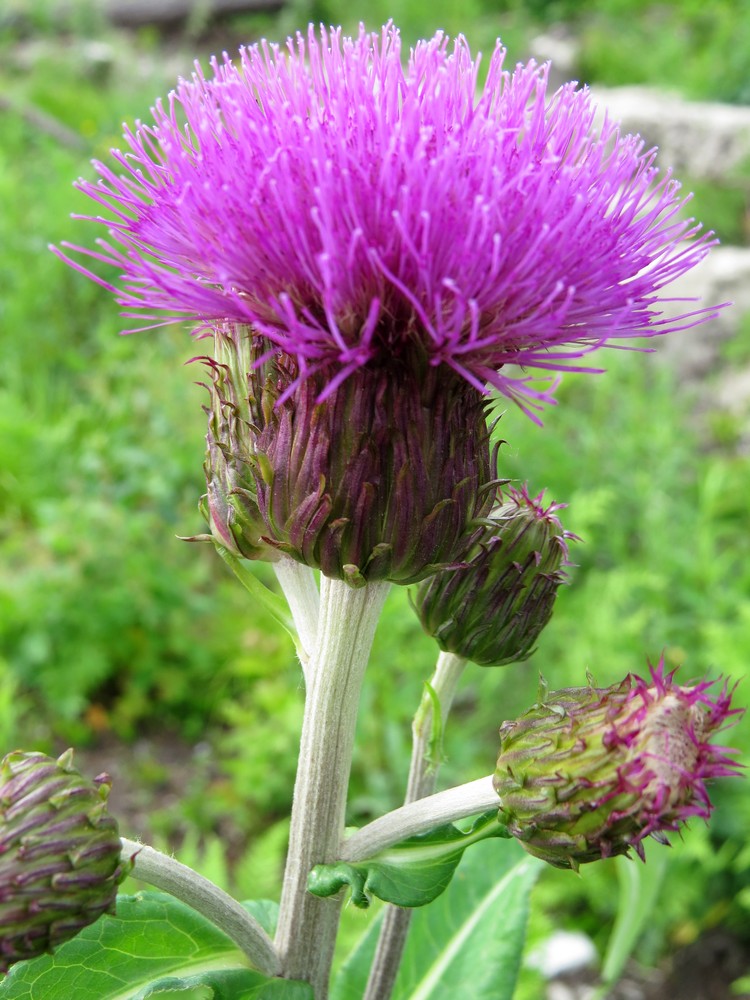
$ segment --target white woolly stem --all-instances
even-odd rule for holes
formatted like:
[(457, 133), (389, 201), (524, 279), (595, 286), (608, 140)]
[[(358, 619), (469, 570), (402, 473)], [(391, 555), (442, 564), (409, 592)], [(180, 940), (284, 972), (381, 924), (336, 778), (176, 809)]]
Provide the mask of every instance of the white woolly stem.
[[(434, 792), (436, 784), (442, 750), (442, 737), (458, 684), (467, 660), (450, 652), (440, 652), (434, 672), (412, 724), (413, 744), (410, 771), (404, 803), (413, 802)], [(434, 706), (439, 703), (440, 718), (436, 725), (434, 717)]]
[(345, 840), (340, 851), (340, 859), (349, 862), (363, 861), (404, 840), (448, 823), (461, 819), (486, 813), (500, 806), (499, 798), (493, 787), (493, 774), (443, 791), (393, 810), (358, 830)]
[(283, 557), (273, 565), (276, 576), (288, 603), (299, 639), (298, 652), (305, 675), (316, 643), (320, 602), (320, 597), (314, 571), (309, 567), (287, 557)]
[(272, 941), (257, 921), (234, 899), (208, 879), (176, 860), (148, 846), (123, 838), (121, 855), (124, 862), (133, 861), (132, 876), (170, 894), (193, 908), (222, 930), (243, 952), (255, 968), (269, 976), (275, 976), (279, 970), (279, 959)]
[(322, 577), (320, 614), (315, 649), (308, 668), (308, 685), (293, 805), (289, 847), (282, 894), (276, 944), (281, 960), (281, 972), (284, 977), (311, 982), (316, 1000), (326, 999), (340, 908), (340, 900), (318, 898), (307, 892), (307, 875), (316, 864), (335, 862), (344, 829), (345, 809), (361, 685), (377, 622), (390, 585), (377, 582), (355, 590), (343, 582)]

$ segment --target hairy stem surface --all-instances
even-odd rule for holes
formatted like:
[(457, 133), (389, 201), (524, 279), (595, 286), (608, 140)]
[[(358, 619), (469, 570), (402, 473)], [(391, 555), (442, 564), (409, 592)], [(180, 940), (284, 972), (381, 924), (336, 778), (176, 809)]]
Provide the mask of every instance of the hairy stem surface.
[(272, 564), (277, 578), (287, 600), (298, 635), (298, 652), (305, 675), (316, 642), (320, 602), (319, 594), (314, 571), (309, 567), (295, 561), (290, 558), (285, 557)]
[(261, 926), (239, 903), (208, 879), (176, 860), (148, 846), (122, 838), (122, 857), (124, 861), (133, 860), (132, 876), (170, 894), (186, 903), (221, 929), (244, 953), (256, 969), (272, 977), (278, 973), (279, 962), (273, 943)]
[(361, 686), (376, 626), (390, 584), (374, 583), (355, 590), (342, 581), (321, 578), (320, 614), (314, 651), (307, 669), (308, 684), (297, 774), (295, 785), (289, 845), (276, 941), (283, 976), (312, 983), (316, 1000), (326, 1000), (341, 901), (315, 897), (307, 892), (307, 878), (312, 866), (337, 860), (344, 829), (346, 799)]
[(479, 779), (451, 788), (398, 808), (373, 821), (350, 835), (344, 842), (339, 853), (341, 860), (354, 863), (366, 860), (406, 839), (425, 833), (439, 826), (499, 809), (501, 803), (493, 786), (493, 773)]

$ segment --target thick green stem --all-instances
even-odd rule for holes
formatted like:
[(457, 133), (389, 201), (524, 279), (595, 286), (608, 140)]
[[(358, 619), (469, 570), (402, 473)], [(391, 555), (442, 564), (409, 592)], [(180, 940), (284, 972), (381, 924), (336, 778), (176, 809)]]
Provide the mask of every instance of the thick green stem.
[[(432, 794), (435, 790), (442, 751), (442, 736), (458, 683), (466, 663), (466, 659), (447, 652), (440, 652), (434, 673), (424, 694), (412, 725), (413, 743), (410, 770), (404, 804), (412, 803)], [(377, 947), (363, 1000), (386, 1000), (391, 996), (400, 965), (412, 916), (412, 910), (388, 905), (386, 909)], [(435, 715), (439, 705), (439, 718)]]
[(122, 838), (122, 857), (125, 862), (133, 861), (132, 876), (166, 892), (189, 905), (226, 933), (244, 953), (256, 969), (270, 976), (276, 975), (279, 967), (278, 957), (272, 941), (257, 921), (235, 900), (208, 879), (172, 858), (148, 846)]
[(311, 982), (317, 1000), (326, 1000), (341, 901), (319, 898), (307, 892), (307, 877), (313, 865), (336, 861), (344, 829), (345, 809), (361, 685), (373, 638), (389, 585), (377, 582), (355, 590), (342, 581), (321, 578), (321, 603), (316, 645), (308, 669), (308, 684), (292, 813), (289, 848), (283, 886), (276, 945), (281, 961), (282, 976)]

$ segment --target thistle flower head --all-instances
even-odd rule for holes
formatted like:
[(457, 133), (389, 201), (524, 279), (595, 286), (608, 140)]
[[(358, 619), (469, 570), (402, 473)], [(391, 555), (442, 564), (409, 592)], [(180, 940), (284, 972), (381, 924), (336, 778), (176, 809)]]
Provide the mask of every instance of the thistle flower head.
[[(319, 373), (300, 381), (293, 357), (274, 352), (257, 367), (233, 363), (220, 367), (221, 393), (214, 378), (209, 427), (208, 492), (205, 503), (217, 541), (249, 558), (275, 558), (284, 554), (355, 586), (382, 579), (406, 585), (461, 559), (481, 531), (481, 520), (490, 510), (494, 454), (485, 418), (484, 397), (456, 375), (441, 379), (430, 366), (395, 366), (388, 372), (358, 370), (320, 401), (326, 385)], [(221, 401), (238, 385), (245, 386), (247, 416), (217, 449), (213, 445), (216, 406), (236, 419), (238, 409)], [(246, 328), (243, 334), (224, 341), (240, 358), (254, 338)], [(236, 485), (227, 491), (230, 477)]]
[(482, 532), (462, 566), (441, 571), (421, 583), (413, 601), (425, 632), (435, 637), (440, 648), (485, 666), (521, 662), (529, 656), (539, 635), (551, 617), (558, 588), (567, 579), (564, 568), (567, 564), (568, 541), (576, 537), (564, 530), (556, 514), (565, 505), (553, 503), (544, 506), (542, 493), (532, 499), (525, 485), (519, 489), (509, 487), (484, 523)]
[(576, 868), (582, 863), (635, 851), (644, 859), (643, 840), (649, 836), (667, 844), (666, 833), (678, 830), (692, 815), (708, 819), (712, 810), (706, 784), (713, 778), (738, 774), (738, 766), (729, 755), (734, 751), (709, 743), (710, 739), (735, 720), (740, 710), (731, 708), (731, 693), (725, 684), (712, 696), (713, 681), (682, 687), (674, 682), (674, 671), (665, 674), (663, 659), (646, 680), (633, 675), (605, 690), (591, 686), (541, 694), (539, 703), (517, 720), (504, 723), (500, 731), (501, 745), (493, 784), (501, 799), (500, 818), (528, 852), (560, 868)]
[(324, 397), (356, 370), (384, 369), (417, 353), (435, 367), (452, 370), (483, 393), (488, 384), (532, 409), (551, 398), (506, 366), (552, 371), (576, 367), (576, 360), (615, 338), (647, 337), (692, 325), (711, 314), (706, 308), (667, 320), (659, 310), (662, 288), (701, 259), (712, 242), (691, 220), (679, 221), (679, 185), (658, 170), (639, 137), (621, 135), (610, 121), (597, 130), (590, 95), (571, 84), (548, 94), (546, 68), (530, 63), (506, 72), (500, 44), (491, 55), (485, 85), (478, 91), (477, 66), (463, 37), (451, 43), (442, 33), (418, 44), (403, 61), (398, 31), (389, 24), (379, 32), (344, 38), (339, 30), (310, 27), (281, 47), (263, 42), (196, 72), (152, 110), (153, 120), (125, 130), (126, 151), (113, 150), (110, 164), (96, 163), (99, 182), (80, 181), (81, 190), (106, 208), (106, 218), (95, 217), (110, 233), (97, 250), (69, 247), (119, 270), (118, 286), (68, 260), (114, 292), (126, 316), (139, 317), (148, 325), (183, 318), (204, 330), (218, 323), (243, 323), (294, 360), (299, 380), (319, 372), (319, 394)]
[(13, 752), (0, 761), (0, 972), (6, 972), (13, 963), (51, 951), (106, 913), (114, 912), (117, 887), (128, 871), (120, 861), (121, 847), (116, 821), (105, 811), (109, 784), (106, 774), (90, 782), (72, 768), (72, 750), (55, 760), (40, 753)]

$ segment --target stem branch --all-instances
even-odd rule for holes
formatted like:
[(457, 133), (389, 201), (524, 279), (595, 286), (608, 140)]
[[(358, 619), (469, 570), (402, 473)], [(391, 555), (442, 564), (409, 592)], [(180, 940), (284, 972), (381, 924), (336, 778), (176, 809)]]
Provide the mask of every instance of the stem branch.
[(299, 640), (297, 650), (305, 673), (316, 642), (320, 601), (319, 594), (314, 572), (311, 568), (284, 556), (278, 561), (272, 564), (278, 581), (288, 602)]
[[(410, 770), (405, 798), (405, 804), (432, 794), (435, 790), (442, 752), (442, 737), (458, 684), (467, 661), (463, 658), (452, 653), (441, 652), (429, 684), (430, 691), (426, 690), (412, 724), (413, 744)], [(436, 720), (434, 716), (435, 701), (439, 704), (440, 718)]]
[(279, 960), (272, 941), (257, 921), (239, 903), (208, 879), (176, 860), (148, 846), (122, 838), (122, 857), (124, 861), (134, 860), (132, 876), (168, 893), (186, 903), (221, 929), (244, 953), (255, 968), (269, 976), (275, 976), (279, 969)]
[(493, 786), (493, 774), (440, 792), (433, 795), (403, 806), (382, 816), (358, 830), (345, 840), (339, 852), (340, 859), (351, 863), (365, 860), (402, 841), (440, 826), (461, 819), (489, 812), (500, 805), (497, 793)]

